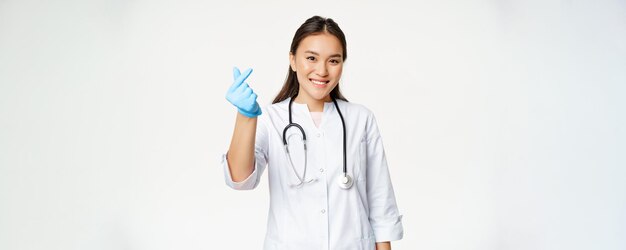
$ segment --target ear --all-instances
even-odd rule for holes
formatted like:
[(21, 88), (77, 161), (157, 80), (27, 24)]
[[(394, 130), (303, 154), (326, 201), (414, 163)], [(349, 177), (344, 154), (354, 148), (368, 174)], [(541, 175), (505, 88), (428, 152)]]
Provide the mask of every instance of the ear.
[(296, 72), (295, 57), (295, 55), (291, 52), (289, 52), (289, 58), (291, 70), (294, 72)]

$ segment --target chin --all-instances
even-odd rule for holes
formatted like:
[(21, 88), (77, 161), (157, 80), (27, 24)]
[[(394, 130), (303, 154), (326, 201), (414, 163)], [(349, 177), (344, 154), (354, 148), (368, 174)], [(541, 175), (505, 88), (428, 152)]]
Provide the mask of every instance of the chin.
[(330, 91), (329, 93), (321, 94), (312, 95), (311, 97), (316, 100), (319, 101), (323, 101), (327, 98), (330, 98)]

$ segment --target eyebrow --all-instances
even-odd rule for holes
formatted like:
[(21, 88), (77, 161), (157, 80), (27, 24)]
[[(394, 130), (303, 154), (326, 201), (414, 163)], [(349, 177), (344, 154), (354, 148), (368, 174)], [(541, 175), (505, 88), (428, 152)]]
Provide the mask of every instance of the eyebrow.
[[(319, 56), (319, 53), (313, 51), (307, 50), (305, 51), (304, 52), (304, 53), (308, 53), (313, 54), (317, 56)], [(334, 54), (329, 57), (329, 58), (340, 57), (341, 57), (341, 54)]]

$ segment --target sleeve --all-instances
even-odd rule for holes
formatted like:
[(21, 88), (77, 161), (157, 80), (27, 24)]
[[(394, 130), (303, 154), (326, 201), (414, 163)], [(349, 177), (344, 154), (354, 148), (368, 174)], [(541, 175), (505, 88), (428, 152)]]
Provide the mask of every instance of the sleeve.
[(402, 214), (400, 216), (397, 206), (394, 192), (390, 177), (382, 140), (374, 115), (371, 113), (367, 123), (366, 147), (367, 171), (366, 169), (367, 187), (367, 197), (369, 205), (369, 220), (375, 235), (376, 242), (381, 242), (399, 240), (403, 238)]
[(255, 155), (254, 170), (245, 180), (238, 182), (233, 181), (231, 176), (227, 159), (227, 153), (223, 154), (221, 159), (225, 177), (225, 181), (228, 186), (236, 190), (250, 190), (255, 188), (258, 186), (261, 177), (268, 163), (268, 147), (269, 149), (268, 140), (268, 129), (262, 115), (258, 117), (255, 140)]

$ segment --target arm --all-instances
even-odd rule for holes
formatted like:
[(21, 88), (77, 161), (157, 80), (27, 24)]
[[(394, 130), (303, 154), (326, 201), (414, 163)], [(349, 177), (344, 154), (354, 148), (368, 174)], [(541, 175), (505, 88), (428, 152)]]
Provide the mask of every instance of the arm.
[(227, 159), (230, 173), (233, 181), (238, 182), (245, 180), (254, 170), (255, 138), (257, 122), (257, 117), (251, 118), (245, 116), (240, 113), (237, 113), (235, 127), (227, 155)]
[[(255, 180), (246, 180), (250, 177), (257, 177), (252, 175), (255, 169), (255, 144), (257, 128), (257, 118), (262, 112), (256, 100), (257, 96), (245, 81), (247, 77), (251, 74), (252, 69), (248, 69), (242, 74), (237, 67), (233, 69), (234, 82), (227, 92), (226, 99), (236, 107), (238, 111), (234, 130), (229, 149), (223, 160), (228, 168), (226, 171), (227, 183), (232, 187), (236, 189), (250, 189), (255, 187), (257, 182), (256, 178), (251, 178)], [(264, 165), (263, 160), (259, 164)]]
[(391, 250), (391, 246), (390, 242), (376, 242), (376, 250)]
[[(396, 203), (395, 196), (391, 180), (381, 136), (374, 116), (372, 113), (368, 119), (366, 147), (366, 162), (367, 194), (369, 206), (369, 220), (375, 235), (376, 241), (383, 243), (401, 239), (403, 238), (402, 214), (400, 216)], [(384, 248), (385, 244), (377, 245), (378, 246)]]

